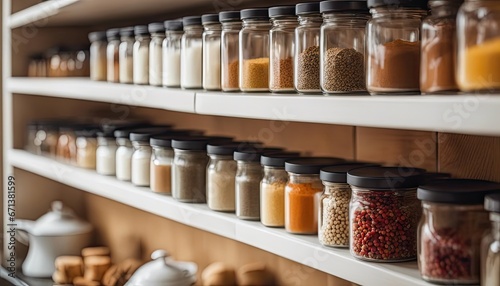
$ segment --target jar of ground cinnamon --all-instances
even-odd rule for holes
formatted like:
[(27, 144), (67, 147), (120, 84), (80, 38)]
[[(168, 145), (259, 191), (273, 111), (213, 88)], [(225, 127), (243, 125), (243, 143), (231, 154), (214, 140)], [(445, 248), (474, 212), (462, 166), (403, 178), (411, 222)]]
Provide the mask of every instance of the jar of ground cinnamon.
[(368, 0), (367, 3), (373, 18), (367, 23), (367, 61), (367, 89), (371, 94), (414, 93), (419, 92), (420, 56), (420, 28), (422, 18), (427, 15), (427, 0), (403, 0), (397, 1), (377, 0)]
[(422, 27), (421, 64), (420, 69), (420, 88), (422, 93), (443, 93), (452, 92), (458, 90), (455, 78), (456, 24), (456, 16), (459, 8), (463, 0), (430, 0), (429, 5), (432, 14), (423, 20)]

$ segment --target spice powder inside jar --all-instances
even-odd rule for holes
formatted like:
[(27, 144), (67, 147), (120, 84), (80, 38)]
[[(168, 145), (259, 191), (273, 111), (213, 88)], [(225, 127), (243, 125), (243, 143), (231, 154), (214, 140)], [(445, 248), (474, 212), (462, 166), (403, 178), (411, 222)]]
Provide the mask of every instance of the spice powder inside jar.
[(365, 91), (364, 55), (352, 48), (331, 48), (326, 51), (324, 66), (324, 90), (331, 92), (337, 92), (342, 93), (346, 92)]
[(298, 55), (297, 71), (297, 89), (302, 90), (320, 90), (320, 50), (319, 46), (311, 46)]
[(243, 60), (243, 71), (244, 75), (243, 82), (241, 82), (241, 88), (248, 88), (253, 89), (258, 88), (267, 89), (269, 86), (269, 58), (258, 58), (254, 59)]

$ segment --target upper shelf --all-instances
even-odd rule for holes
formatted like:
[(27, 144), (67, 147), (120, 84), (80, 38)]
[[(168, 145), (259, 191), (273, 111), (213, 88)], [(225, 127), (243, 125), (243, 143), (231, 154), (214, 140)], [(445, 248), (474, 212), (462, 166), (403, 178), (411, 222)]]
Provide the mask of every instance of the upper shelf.
[(259, 222), (244, 221), (239, 219), (233, 214), (211, 211), (206, 204), (190, 204), (177, 202), (172, 197), (155, 194), (148, 188), (135, 187), (131, 183), (120, 181), (113, 177), (99, 175), (95, 172), (64, 164), (48, 158), (31, 154), (25, 151), (17, 150), (11, 150), (6, 155), (8, 161), (11, 165), (56, 181), (136, 208), (189, 226), (211, 232), (264, 250), (341, 278), (361, 285), (384, 286), (398, 285), (413, 286), (430, 286), (431, 284), (424, 282), (419, 275), (416, 262), (396, 263), (369, 263), (358, 260), (352, 257), (347, 249), (337, 249), (322, 247), (317, 240), (317, 236), (288, 234), (284, 229), (270, 228), (265, 227)]
[(283, 121), (290, 121), (400, 129), (429, 131), (492, 136), (500, 136), (500, 95), (409, 96), (315, 96), (233, 93), (190, 91), (157, 87), (96, 82), (81, 78), (9, 78), (6, 83), (7, 90), (13, 93), (69, 98), (155, 108), (201, 114)]

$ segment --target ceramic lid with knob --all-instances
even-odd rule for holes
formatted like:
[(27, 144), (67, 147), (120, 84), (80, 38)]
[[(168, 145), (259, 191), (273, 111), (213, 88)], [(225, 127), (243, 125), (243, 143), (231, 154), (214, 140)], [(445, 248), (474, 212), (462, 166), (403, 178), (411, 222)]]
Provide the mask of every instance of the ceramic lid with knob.
[(182, 262), (171, 259), (166, 251), (162, 250), (155, 250), (151, 256), (152, 260), (139, 268), (125, 285), (126, 286), (188, 286), (193, 285), (196, 281), (197, 265), (192, 262)]
[(50, 236), (73, 235), (87, 233), (92, 230), (91, 224), (78, 218), (72, 210), (64, 206), (61, 201), (54, 201), (51, 205), (51, 211), (50, 211), (42, 216), (34, 222), (31, 228), (28, 232), (33, 235), (38, 236)]

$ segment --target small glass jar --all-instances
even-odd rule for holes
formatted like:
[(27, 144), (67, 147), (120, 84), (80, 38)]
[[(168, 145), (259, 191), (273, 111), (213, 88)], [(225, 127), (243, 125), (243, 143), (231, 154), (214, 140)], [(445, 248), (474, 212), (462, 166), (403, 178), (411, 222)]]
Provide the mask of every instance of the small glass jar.
[(150, 183), (150, 187), (152, 191), (158, 193), (167, 195), (171, 195), (171, 189), (172, 183), (171, 178), (172, 170), (172, 166), (174, 154), (173, 150), (171, 146), (172, 136), (153, 136), (150, 140), (150, 144), (152, 148), (151, 164)]
[(418, 93), (420, 85), (419, 74), (420, 76), (420, 35), (421, 19), (427, 15), (427, 0), (409, 1), (410, 0), (399, 1), (399, 5), (389, 5), (385, 0), (372, 0), (367, 3), (373, 18), (368, 22), (366, 32), (367, 32), (366, 39), (367, 43), (366, 60), (367, 67), (366, 84), (367, 89), (372, 95), (376, 94), (407, 93)]
[(129, 139), (130, 132), (134, 129), (129, 129), (125, 128), (114, 131), (114, 135), (116, 139), (117, 150), (116, 151), (116, 164), (115, 171), (117, 179), (123, 181), (131, 181), (131, 162), (133, 151), (132, 143)]
[(151, 40), (149, 46), (149, 85), (156, 86), (162, 86), (162, 75), (163, 73), (162, 68), (163, 62), (162, 55), (163, 57), (162, 45), (165, 38), (165, 28), (163, 23), (152, 23), (148, 25), (148, 30), (151, 35)]
[(349, 247), (349, 206), (352, 192), (350, 187), (347, 183), (347, 172), (356, 168), (370, 166), (377, 166), (364, 163), (351, 163), (323, 168), (320, 172), (320, 177), (324, 186), (324, 190), (319, 200), (318, 227), (318, 232), (319, 242), (325, 246), (347, 248)]
[(76, 137), (74, 132), (74, 128), (70, 126), (64, 126), (59, 128), (59, 134), (57, 142), (56, 151), (56, 158), (59, 160), (74, 164), (76, 161)]
[(491, 0), (467, 0), (461, 7), (457, 16), (458, 54), (457, 67), (457, 82), (461, 90), (469, 92), (476, 91), (483, 93), (498, 93), (500, 90), (500, 29), (497, 28), (500, 24), (500, 2)]
[(376, 262), (393, 262), (414, 260), (417, 256), (417, 227), (422, 213), (420, 203), (417, 198), (417, 188), (423, 180), (425, 170), (405, 167), (365, 167), (349, 170), (347, 177), (347, 183), (351, 185), (352, 193), (349, 218), (350, 230), (350, 254), (358, 259)]
[(40, 154), (45, 156), (56, 157), (59, 134), (58, 130), (59, 122), (50, 120), (48, 121), (42, 121), (37, 124), (37, 130), (35, 139), (34, 143), (36, 147), (36, 154)]
[(321, 45), (320, 55), (321, 63), (321, 89), (327, 94), (341, 94), (362, 92), (366, 91), (365, 76), (365, 35), (366, 23), (370, 19), (365, 1), (323, 1), (320, 5), (320, 11), (323, 16), (323, 23), (321, 27)]
[(234, 159), (237, 163), (237, 169), (235, 181), (236, 203), (236, 215), (239, 219), (248, 220), (260, 220), (260, 183), (263, 177), (263, 170), (260, 164), (260, 157), (262, 153), (256, 150), (250, 150), (248, 151), (238, 151), (234, 152)]
[(107, 175), (114, 176), (116, 173), (116, 152), (118, 147), (116, 141), (115, 137), (113, 136), (113, 132), (97, 132), (97, 139), (96, 162), (96, 172), (102, 175)]
[(269, 55), (270, 51), (269, 47), (269, 31), (271, 27), (269, 20), (268, 9), (245, 9), (240, 12), (243, 23), (242, 28), (239, 34), (239, 87), (241, 91), (249, 92), (262, 91), (269, 91)]
[(209, 159), (207, 155), (206, 148), (209, 139), (205, 137), (192, 137), (190, 138), (172, 140), (172, 146), (174, 150), (174, 159), (172, 167), (172, 197), (180, 202), (191, 203), (206, 203), (206, 170)]
[(120, 35), (120, 29), (114, 28), (115, 29), (110, 29), (106, 31), (107, 40), (108, 42), (106, 54), (107, 54), (107, 82), (119, 83), (119, 57)]
[(96, 151), (97, 147), (96, 132), (89, 130), (85, 130), (83, 131), (79, 131), (75, 132), (76, 136), (76, 164), (78, 167), (95, 170), (96, 168)]
[[(91, 69), (90, 76), (91, 80), (100, 81), (106, 81), (107, 77), (106, 66), (107, 65), (106, 56), (107, 43), (106, 39), (106, 32), (99, 31), (101, 32), (93, 32), (88, 35), (88, 37), (91, 43), (90, 50), (90, 63)], [(59, 66), (65, 71), (63, 76), (67, 76), (67, 64), (63, 64), (63, 66)]]
[(485, 194), (500, 191), (500, 184), (486, 181), (465, 179), (448, 179), (433, 181), (418, 188), (418, 197), (422, 202), (423, 214), (418, 231), (418, 260), (420, 272), (424, 280), (434, 283), (453, 285), (479, 284), (480, 278), (480, 248), (482, 236), (489, 227), (488, 213), (483, 208)]
[(298, 157), (301, 154), (289, 152), (291, 153), (274, 153), (262, 155), (260, 162), (263, 167), (264, 175), (260, 185), (260, 209), (261, 223), (266, 226), (271, 227), (284, 227), (285, 221), (284, 208), (285, 186), (288, 179), (288, 175), (284, 168), (285, 162), (286, 160)]
[(238, 145), (232, 144), (209, 144), (207, 147), (207, 152), (210, 158), (207, 168), (207, 188), (206, 192), (207, 196), (207, 204), (209, 208), (216, 211), (231, 212), (235, 212), (235, 180), (237, 169), (236, 161), (233, 160), (233, 153), (238, 147)]
[(202, 39), (203, 27), (201, 24), (201, 17), (197, 16), (192, 16), (188, 17), (184, 17), (183, 20), (184, 32), (181, 43), (181, 87), (184, 89), (193, 89), (202, 88)]
[(41, 151), (39, 151), (39, 143), (37, 147), (36, 141), (36, 137), (38, 129), (38, 123), (36, 122), (30, 122), (26, 127), (26, 136), (25, 145), (24, 149), (29, 152), (35, 154), (40, 155)]
[(182, 21), (176, 20), (170, 20), (164, 22), (165, 32), (165, 38), (162, 45), (163, 56), (162, 57), (163, 62), (162, 75), (162, 82), (163, 86), (168, 87), (180, 87), (181, 82), (180, 78), (181, 70), (181, 41), (183, 33), (183, 26)]
[(273, 92), (289, 92), (294, 91), (294, 70), (293, 65), (294, 61), (295, 39), (295, 29), (298, 25), (298, 21), (295, 12), (295, 6), (279, 6), (270, 8), (268, 12), (272, 23), (272, 27), (270, 31), (270, 68), (269, 89)]
[(421, 92), (426, 94), (435, 93), (443, 93), (456, 92), (458, 88), (455, 77), (456, 69), (456, 18), (458, 10), (464, 0), (430, 0), (429, 5), (432, 14), (424, 19), (422, 23), (420, 78), (420, 88)]
[(318, 230), (318, 198), (322, 191), (322, 185), (319, 177), (320, 169), (327, 166), (337, 164), (344, 160), (333, 158), (302, 158), (300, 159), (294, 159), (286, 161), (285, 165), (285, 169), (288, 173), (289, 178), (285, 188), (285, 228), (287, 232), (295, 234), (316, 234)]
[(240, 18), (240, 11), (226, 11), (219, 13), (219, 19), (222, 24), (221, 41), (221, 89), (226, 92), (239, 91), (239, 35), (242, 25)]
[[(76, 70), (76, 75), (79, 77), (88, 77), (90, 73), (90, 61), (89, 50), (85, 47), (79, 47), (78, 49), (74, 51), (75, 64)], [(44, 76), (47, 76), (47, 70), (46, 63), (44, 63), (42, 67), (40, 67), (43, 71)]]
[(491, 231), (484, 236), (481, 246), (481, 285), (486, 286), (495, 286), (500, 285), (500, 195), (499, 193), (486, 196), (484, 204), (485, 209), (490, 212)]
[(120, 83), (125, 83), (129, 84), (133, 83), (133, 48), (135, 40), (134, 39), (134, 27), (128, 27), (120, 29), (120, 33), (121, 41), (119, 48), (119, 79)]
[(296, 43), (294, 58), (294, 86), (297, 91), (301, 93), (321, 93), (320, 78), (320, 28), (323, 20), (319, 11), (320, 4), (315, 2), (310, 3), (301, 3), (296, 5), (296, 14), (298, 17), (299, 25), (295, 30), (295, 45)]
[(221, 25), (218, 14), (207, 14), (202, 16), (202, 22), (204, 29), (202, 37), (203, 47), (203, 88), (206, 90), (221, 90)]
[(151, 38), (148, 30), (148, 26), (142, 25), (134, 27), (135, 41), (133, 48), (133, 84), (145, 85), (149, 84), (149, 49)]

